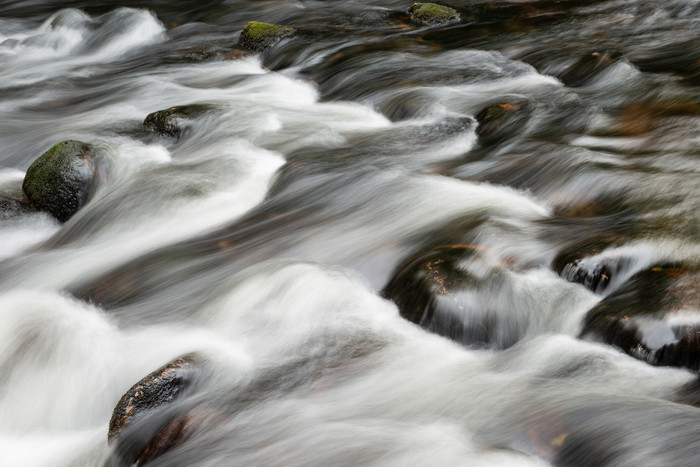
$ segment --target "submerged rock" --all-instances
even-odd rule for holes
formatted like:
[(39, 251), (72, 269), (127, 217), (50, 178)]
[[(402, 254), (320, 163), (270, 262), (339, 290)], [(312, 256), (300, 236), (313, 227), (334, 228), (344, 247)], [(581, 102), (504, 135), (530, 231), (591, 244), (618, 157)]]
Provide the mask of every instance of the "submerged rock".
[(23, 183), (22, 188), (30, 202), (40, 210), (50, 213), (64, 223), (77, 212), (89, 199), (94, 189), (97, 176), (97, 170), (94, 160), (95, 155), (92, 147), (84, 142), (73, 140), (69, 140), (56, 144), (32, 163), (27, 171)]
[(619, 54), (608, 52), (594, 52), (582, 57), (573, 64), (568, 66), (556, 75), (565, 85), (572, 87), (577, 87), (585, 85), (591, 81), (602, 72), (606, 70), (618, 61)]
[(0, 220), (8, 219), (13, 218), (20, 215), (24, 213), (33, 212), (33, 210), (28, 204), (24, 203), (20, 200), (12, 198), (4, 197), (0, 194)]
[(108, 435), (108, 440), (111, 444), (127, 426), (142, 415), (146, 413), (171, 402), (182, 394), (191, 384), (197, 364), (197, 357), (191, 353), (177, 358), (148, 375), (131, 387), (121, 398), (115, 408), (109, 424)]
[(274, 24), (255, 21), (250, 21), (243, 29), (239, 37), (239, 45), (247, 49), (257, 52), (262, 52), (272, 47), (283, 38), (294, 34), (294, 29), (288, 26)]
[(624, 269), (631, 263), (631, 258), (619, 256), (615, 257), (604, 257), (598, 256), (609, 246), (609, 243), (593, 240), (585, 243), (575, 245), (560, 252), (554, 260), (552, 266), (559, 275), (570, 282), (578, 283), (594, 292), (600, 293), (606, 290), (611, 281)]
[(457, 11), (450, 7), (434, 3), (414, 3), (409, 9), (411, 20), (417, 23), (428, 25), (432, 25), (445, 23), (459, 19), (459, 15)]
[(695, 315), (700, 307), (700, 273), (674, 264), (652, 267), (634, 275), (617, 290), (597, 304), (586, 316), (581, 336), (596, 339), (618, 347), (628, 354), (652, 364), (685, 367), (696, 371), (700, 369), (700, 318)]
[(489, 105), (476, 114), (475, 118), (478, 124), (476, 131), (480, 143), (485, 146), (494, 145), (514, 137), (521, 133), (527, 124), (530, 115), (529, 106), (526, 101), (509, 101), (496, 103)]
[(507, 278), (502, 268), (486, 264), (474, 256), (479, 247), (464, 245), (447, 245), (420, 253), (407, 261), (397, 270), (382, 294), (396, 303), (402, 317), (419, 325), (427, 330), (469, 346), (502, 349), (513, 345), (521, 338), (519, 323), (510, 323), (503, 319), (509, 312), (490, 297), (501, 294), (507, 285)]
[(36, 210), (32, 205), (22, 190), (20, 181), (15, 185), (13, 182), (12, 186), (0, 187), (0, 220), (10, 219), (21, 215), (27, 213), (35, 212)]
[(674, 402), (690, 405), (700, 408), (700, 377), (696, 377), (694, 380), (686, 384), (680, 388), (671, 396), (671, 400)]
[[(105, 467), (130, 465), (141, 466), (160, 458), (192, 438), (195, 433), (204, 429), (218, 426), (222, 420), (221, 415), (217, 412), (206, 409), (191, 409), (183, 412), (171, 411), (160, 414), (140, 425), (138, 431), (128, 433), (118, 441), (112, 456), (105, 465)], [(172, 465), (163, 459), (165, 465)]]
[(143, 123), (146, 128), (151, 131), (160, 135), (178, 137), (183, 133), (184, 129), (183, 122), (194, 118), (212, 109), (212, 105), (206, 104), (191, 104), (189, 105), (171, 107), (167, 109), (157, 111), (150, 114), (146, 117)]

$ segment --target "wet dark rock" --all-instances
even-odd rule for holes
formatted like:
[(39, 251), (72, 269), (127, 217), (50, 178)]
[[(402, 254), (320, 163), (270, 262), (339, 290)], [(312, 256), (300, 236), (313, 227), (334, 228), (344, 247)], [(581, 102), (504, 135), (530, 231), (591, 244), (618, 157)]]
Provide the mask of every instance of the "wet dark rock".
[(7, 198), (0, 196), (0, 220), (9, 219), (20, 215), (24, 213), (31, 212), (34, 210), (31, 207), (17, 199)]
[(21, 183), (16, 186), (0, 188), (0, 220), (4, 220), (16, 217), (26, 213), (35, 212), (36, 210), (21, 189)]
[(64, 223), (77, 212), (89, 199), (93, 192), (97, 177), (97, 168), (95, 162), (95, 152), (91, 146), (81, 141), (70, 140), (56, 144), (32, 163), (27, 171), (23, 183), (22, 188), (30, 202), (40, 210), (50, 213)]
[(207, 46), (209, 47), (199, 46), (189, 47), (184, 49), (178, 50), (177, 54), (173, 54), (172, 58), (174, 63), (181, 61), (194, 62), (202, 62), (210, 60), (233, 60), (246, 57), (250, 53), (239, 46), (226, 47), (219, 45)]
[(460, 19), (457, 11), (450, 7), (434, 3), (414, 3), (409, 9), (412, 21), (420, 24), (431, 25), (446, 23)]
[(181, 395), (188, 389), (192, 382), (198, 362), (197, 356), (189, 354), (178, 358), (151, 373), (135, 384), (121, 397), (114, 410), (109, 424), (108, 435), (108, 441), (112, 444), (124, 429), (144, 414), (169, 403)]
[(556, 256), (553, 262), (553, 268), (559, 275), (570, 282), (581, 284), (590, 290), (599, 293), (605, 291), (611, 281), (624, 269), (630, 265), (631, 258), (625, 257), (603, 257), (597, 256), (609, 245), (595, 240), (591, 240), (565, 249)]
[(590, 198), (584, 199), (575, 199), (559, 203), (553, 207), (553, 214), (557, 216), (579, 218), (590, 218), (613, 215), (618, 216), (625, 214), (633, 214), (633, 209), (625, 199), (618, 192), (607, 192), (602, 188), (598, 193), (590, 194)]
[[(507, 278), (502, 268), (484, 263), (477, 256), (480, 247), (468, 245), (446, 245), (419, 253), (399, 267), (383, 291), (384, 296), (394, 301), (398, 306), (401, 316), (427, 330), (469, 346), (501, 349), (513, 346), (519, 339), (521, 330), (511, 326), (502, 319), (508, 312), (487, 298), (502, 292), (507, 283)], [(473, 267), (466, 267), (468, 261)]]
[[(697, 436), (691, 427), (696, 426), (699, 420), (698, 411), (679, 405), (651, 398), (639, 400), (628, 398), (585, 396), (577, 408), (566, 410), (560, 426), (559, 436), (549, 440), (548, 447), (554, 456), (549, 457), (552, 465), (560, 467), (582, 467), (657, 466), (700, 466), (700, 453), (695, 449), (687, 449), (696, 442)], [(640, 439), (655, 440), (641, 449), (639, 443)]]
[(579, 283), (594, 292), (600, 292), (604, 291), (610, 282), (610, 279), (613, 275), (613, 271), (617, 272), (619, 268), (620, 264), (614, 264), (608, 259), (604, 259), (598, 262), (585, 261), (589, 258), (584, 259), (577, 259), (570, 263), (566, 264), (564, 268), (558, 272), (561, 276), (570, 282)]
[(654, 47), (636, 48), (629, 53), (629, 60), (643, 72), (668, 73), (681, 76), (691, 84), (696, 85), (700, 84), (700, 50), (700, 39), (695, 35), (686, 36), (678, 35), (678, 42), (660, 42), (660, 45)]
[(696, 407), (700, 407), (700, 377), (695, 377), (697, 378), (680, 388), (671, 398), (674, 402), (685, 404), (692, 405)]
[(696, 371), (700, 369), (700, 323), (690, 317), (684, 318), (682, 312), (700, 309), (700, 272), (675, 264), (665, 264), (641, 271), (630, 278), (617, 290), (597, 304), (586, 316), (581, 336), (602, 341), (615, 346), (632, 356), (656, 365), (683, 367)]
[(530, 115), (529, 104), (525, 101), (510, 101), (494, 103), (486, 107), (475, 115), (478, 125), (476, 132), (480, 143), (485, 146), (497, 144), (510, 139), (522, 133), (528, 122)]
[(211, 414), (205, 409), (193, 409), (179, 414), (169, 413), (157, 418), (150, 423), (142, 424), (139, 432), (129, 434), (118, 441), (116, 456), (122, 462), (113, 462), (113, 465), (133, 465), (142, 466), (162, 456), (190, 439), (195, 432), (206, 425), (212, 425)]
[(148, 130), (163, 136), (168, 136), (177, 137), (181, 136), (185, 128), (185, 122), (195, 118), (212, 109), (213, 106), (208, 104), (192, 104), (188, 105), (171, 107), (167, 109), (157, 111), (152, 113), (147, 116), (143, 123)]
[(600, 52), (596, 51), (582, 57), (573, 64), (565, 66), (562, 71), (556, 73), (557, 78), (566, 85), (572, 87), (579, 87), (587, 84), (604, 71), (608, 69), (618, 61), (620, 54), (612, 52)]
[(257, 52), (262, 52), (270, 48), (276, 44), (282, 39), (291, 35), (294, 33), (294, 29), (288, 26), (267, 23), (255, 21), (250, 21), (243, 29), (239, 37), (239, 45), (249, 50)]

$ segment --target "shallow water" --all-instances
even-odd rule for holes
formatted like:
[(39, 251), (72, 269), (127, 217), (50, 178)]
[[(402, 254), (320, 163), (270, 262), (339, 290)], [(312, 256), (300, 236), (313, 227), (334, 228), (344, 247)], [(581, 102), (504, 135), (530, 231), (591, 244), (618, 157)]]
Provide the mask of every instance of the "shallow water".
[[(59, 140), (87, 140), (99, 150), (102, 176), (94, 198), (64, 225), (40, 211), (0, 216), (0, 464), (18, 466), (119, 465), (116, 446), (107, 444), (107, 427), (117, 400), (137, 381), (178, 356), (195, 352), (208, 362), (195, 391), (171, 404), (169, 413), (196, 413), (205, 420), (185, 442), (152, 461), (151, 465), (327, 465), (690, 466), (700, 464), (699, 409), (674, 401), (679, 390), (698, 376), (684, 369), (648, 365), (604, 343), (580, 338), (585, 313), (642, 269), (676, 261), (696, 271), (700, 260), (699, 4), (695, 0), (568, 2), (447, 2), (460, 10), (460, 22), (429, 27), (409, 22), (406, 2), (236, 1), (176, 2), (153, 0), (134, 8), (117, 1), (8, 1), (0, 6), (0, 196), (18, 196), (28, 164)], [(476, 253), (461, 265), (483, 285), (457, 297), (475, 310), (475, 321), (491, 320), (493, 345), (473, 345), (440, 337), (404, 319), (382, 290), (414, 254), (444, 245), (471, 245)], [(606, 245), (583, 265), (625, 258), (604, 291), (588, 289), (552, 267), (560, 252), (579, 243), (600, 240)], [(476, 115), (488, 105), (515, 101), (528, 112), (512, 136), (489, 145), (477, 133)], [(249, 19), (288, 24), (300, 31), (262, 55), (243, 53), (235, 42)], [(153, 135), (141, 123), (150, 112), (191, 103), (213, 104), (210, 111), (189, 122), (180, 138)], [(656, 347), (674, 340), (665, 328), (652, 333)], [(697, 301), (689, 300), (681, 316), (696, 320)]]

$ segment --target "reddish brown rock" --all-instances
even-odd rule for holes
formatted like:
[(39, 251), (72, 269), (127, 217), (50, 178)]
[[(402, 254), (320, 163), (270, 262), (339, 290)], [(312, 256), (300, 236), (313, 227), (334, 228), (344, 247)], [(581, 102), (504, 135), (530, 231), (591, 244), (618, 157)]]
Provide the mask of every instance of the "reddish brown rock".
[[(108, 440), (111, 444), (126, 427), (141, 415), (171, 402), (182, 394), (191, 384), (197, 362), (197, 357), (191, 353), (177, 358), (166, 365), (153, 372), (131, 387), (121, 398), (115, 408), (109, 424)], [(170, 428), (161, 438), (173, 439), (174, 428)]]

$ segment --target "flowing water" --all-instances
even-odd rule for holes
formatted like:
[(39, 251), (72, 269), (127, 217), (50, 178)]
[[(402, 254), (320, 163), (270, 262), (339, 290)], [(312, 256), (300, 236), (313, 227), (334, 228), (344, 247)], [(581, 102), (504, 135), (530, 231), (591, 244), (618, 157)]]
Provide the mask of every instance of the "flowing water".
[[(700, 43), (700, 4), (697, 0), (523, 1), (451, 1), (461, 20), (444, 25), (422, 26), (408, 20), (409, 2), (394, 0), (328, 2), (307, 0), (103, 1), (4, 0), (0, 5), (0, 194), (17, 196), (28, 164), (54, 144), (71, 138), (89, 142), (99, 149), (102, 178), (92, 200), (64, 225), (40, 211), (0, 216), (0, 466), (119, 466), (116, 446), (107, 444), (107, 426), (117, 401), (135, 382), (178, 356), (194, 352), (207, 362), (195, 389), (167, 409), (205, 417), (192, 435), (149, 465), (604, 466), (700, 466), (700, 409), (672, 401), (679, 390), (697, 377), (689, 370), (647, 364), (603, 343), (580, 337), (585, 313), (637, 272), (663, 262), (700, 263)], [(383, 291), (397, 269), (418, 252), (447, 244), (472, 245), (479, 258), (464, 265), (485, 284), (461, 298), (494, 322), (490, 345), (472, 345), (427, 331), (402, 317)], [(604, 291), (591, 291), (551, 266), (562, 249), (602, 238), (606, 246), (591, 260), (627, 257)], [(490, 145), (479, 139), (475, 117), (481, 109), (498, 102), (517, 102), (528, 110), (514, 134)], [(240, 30), (250, 19), (291, 25), (300, 31), (263, 54), (247, 53), (236, 46)], [(150, 112), (191, 103), (208, 103), (210, 111), (190, 121), (178, 138), (151, 134), (141, 124)], [(684, 310), (688, 317), (698, 312), (696, 301)], [(506, 263), (496, 279), (488, 269)]]

